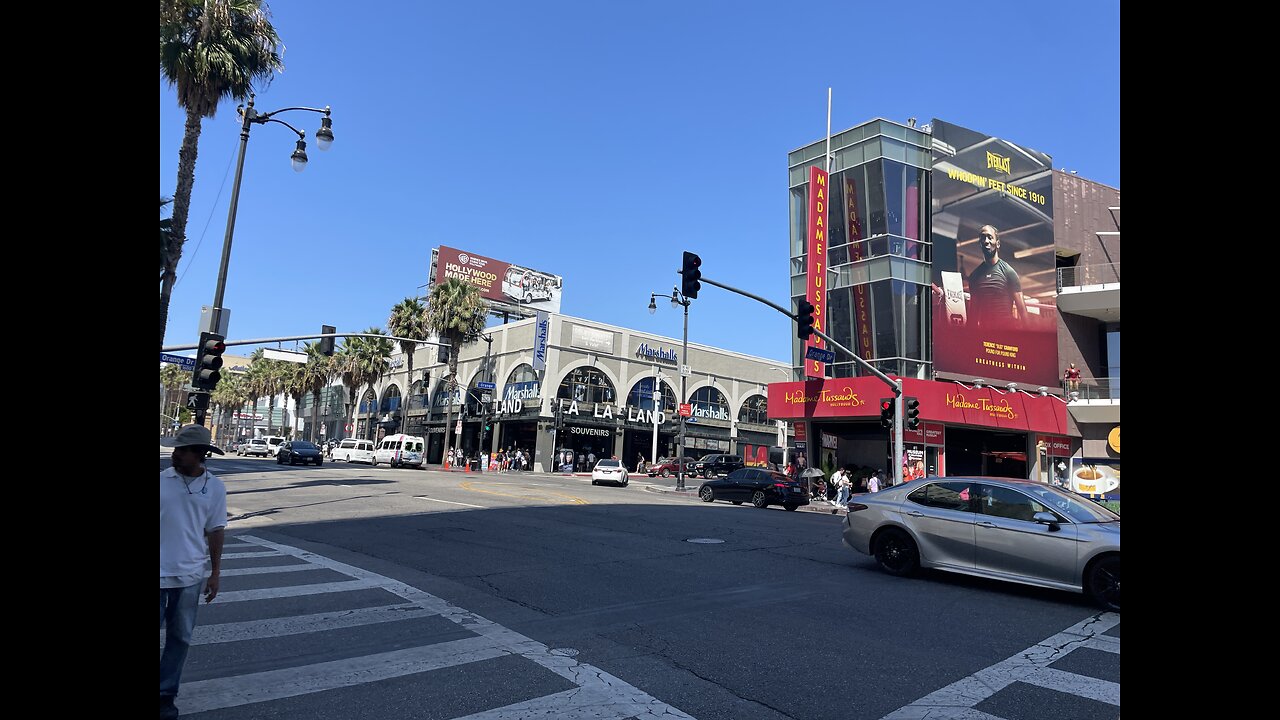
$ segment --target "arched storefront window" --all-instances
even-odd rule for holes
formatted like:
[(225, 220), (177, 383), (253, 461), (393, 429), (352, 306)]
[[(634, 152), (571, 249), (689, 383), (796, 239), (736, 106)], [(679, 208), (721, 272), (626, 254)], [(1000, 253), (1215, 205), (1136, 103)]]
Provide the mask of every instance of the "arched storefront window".
[(372, 390), (366, 390), (358, 406), (358, 414), (363, 415), (368, 415), (373, 413), (376, 407), (376, 399)]
[[(652, 397), (655, 379), (651, 376), (637, 381), (628, 394), (626, 405), (645, 410), (653, 409)], [(660, 385), (661, 399), (661, 410), (670, 415), (674, 415), (676, 407), (676, 397), (671, 387), (663, 381)]]
[[(436, 390), (432, 397), (431, 408), (431, 414), (434, 419), (444, 419), (447, 412), (447, 406), (446, 404), (449, 393), (446, 392), (446, 384), (443, 380), (437, 384)], [(455, 418), (458, 416), (462, 402), (463, 388), (456, 388), (452, 394), (453, 414)]]
[(514, 368), (508, 376), (502, 391), (502, 398), (506, 399), (514, 394), (519, 394), (524, 397), (536, 397), (540, 395), (538, 383), (538, 375), (529, 364), (525, 363)]
[(730, 420), (728, 404), (724, 396), (718, 389), (709, 386), (698, 389), (690, 398), (690, 402), (694, 416), (725, 420)]
[(747, 399), (740, 411), (738, 417), (738, 422), (764, 425), (769, 423), (768, 414), (768, 402), (766, 397), (762, 395), (754, 395)]
[(481, 389), (477, 387), (479, 382), (487, 381), (488, 374), (481, 370), (476, 372), (468, 386), (466, 394), (466, 416), (474, 418), (479, 417), (485, 413), (484, 403), (482, 396), (486, 393), (492, 394), (493, 391)]
[(401, 405), (401, 393), (400, 388), (396, 385), (390, 385), (384, 392), (379, 408), (379, 413), (395, 413)]
[(557, 398), (568, 399), (578, 402), (604, 403), (611, 404), (615, 402), (617, 396), (614, 386), (610, 381), (600, 370), (590, 367), (580, 367), (573, 370), (563, 378), (558, 390)]
[(408, 401), (410, 410), (419, 410), (426, 407), (427, 397), (427, 381), (423, 380), (419, 380), (412, 384)]

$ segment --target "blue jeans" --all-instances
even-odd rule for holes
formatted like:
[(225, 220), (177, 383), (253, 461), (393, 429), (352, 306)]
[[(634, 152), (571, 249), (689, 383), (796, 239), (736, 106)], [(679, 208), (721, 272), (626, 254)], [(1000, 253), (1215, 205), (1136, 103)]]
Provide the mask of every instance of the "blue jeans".
[(166, 639), (160, 661), (160, 696), (176, 696), (183, 667), (195, 626), (200, 596), (204, 585), (203, 581), (187, 587), (160, 589), (160, 623), (162, 628), (167, 628)]
[(850, 488), (841, 487), (838, 494), (837, 504), (842, 505), (847, 505), (850, 499), (851, 491), (850, 493)]

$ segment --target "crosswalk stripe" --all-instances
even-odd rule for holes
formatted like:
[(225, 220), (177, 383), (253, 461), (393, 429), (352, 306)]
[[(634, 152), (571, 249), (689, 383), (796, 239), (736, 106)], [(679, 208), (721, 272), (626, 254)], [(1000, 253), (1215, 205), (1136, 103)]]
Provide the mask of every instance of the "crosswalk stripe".
[[(953, 683), (885, 716), (881, 720), (918, 720), (922, 718), (954, 720), (985, 720), (986, 714), (974, 715), (966, 711), (979, 712), (972, 708), (1014, 682), (1025, 682), (1119, 705), (1119, 684), (1052, 669), (1047, 666), (1061, 659), (1073, 650), (1082, 647), (1094, 647), (1094, 640), (1121, 622), (1118, 614), (1104, 612), (1093, 616), (1007, 659)], [(1070, 678), (1079, 678), (1085, 682), (1076, 682)]]
[(298, 564), (294, 565), (259, 567), (228, 569), (221, 569), (220, 576), (224, 578), (234, 576), (280, 573), (324, 569), (307, 564)]
[(530, 720), (541, 718), (560, 720), (619, 720), (638, 717), (672, 717), (663, 714), (665, 705), (649, 697), (647, 702), (641, 697), (618, 696), (586, 688), (576, 688), (569, 690), (462, 717), (454, 720)]
[(182, 683), (182, 712), (186, 714), (275, 700), (383, 680), (491, 659), (507, 654), (486, 638), (475, 637), (465, 639), (346, 659), (249, 674)]
[(225, 553), (220, 557), (224, 560), (231, 559), (240, 559), (266, 557), (281, 556), (286, 554), (282, 552), (274, 550), (270, 551), (244, 552), (236, 553)]
[(1102, 635), (1098, 635), (1085, 641), (1081, 646), (1084, 647), (1117, 654), (1120, 654), (1120, 639)]
[[(403, 604), (258, 620), (202, 626), (198, 624), (193, 633), (192, 645), (214, 644), (301, 634), (433, 616), (433, 613), (411, 604)], [(160, 631), (161, 644), (165, 637), (165, 629)]]
[(255, 536), (242, 536), (242, 539), (262, 545), (355, 578), (402, 597), (487, 639), (494, 645), (509, 653), (519, 655), (584, 688), (619, 701), (630, 697), (646, 713), (669, 720), (694, 720), (691, 716), (650, 696), (634, 686), (598, 668), (550, 651), (547, 646), (424, 591), (384, 576), (304, 550), (271, 542)]
[(1120, 687), (1118, 683), (1051, 668), (1046, 668), (1024, 678), (1023, 682), (1049, 689), (1119, 706), (1120, 702)]
[(359, 579), (348, 581), (257, 589), (251, 590), (220, 592), (215, 600), (219, 602), (231, 602), (303, 596), (317, 594), (343, 592), (362, 589), (380, 587), (383, 583), (374, 579)]

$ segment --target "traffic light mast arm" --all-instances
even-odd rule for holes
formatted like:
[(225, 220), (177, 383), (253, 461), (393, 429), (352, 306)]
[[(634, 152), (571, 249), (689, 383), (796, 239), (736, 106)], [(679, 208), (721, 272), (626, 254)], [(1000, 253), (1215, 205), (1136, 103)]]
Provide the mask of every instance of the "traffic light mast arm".
[[(863, 368), (878, 378), (892, 389), (896, 397), (900, 397), (902, 393), (901, 383), (892, 379), (871, 365), (851, 351), (821, 331), (813, 329), (812, 333), (818, 336), (835, 348), (850, 356)], [(794, 322), (798, 322), (798, 317), (782, 307), (768, 300), (756, 295), (710, 279), (702, 274), (701, 281), (760, 302), (776, 310), (789, 318)]]
[[(389, 335), (365, 333), (329, 333), (242, 340), (224, 340), (224, 346), (261, 344), (290, 341), (318, 339), (331, 337), (335, 338), (350, 337), (365, 337), (408, 342), (445, 347), (449, 347), (449, 343), (445, 342), (407, 338)], [(200, 344), (163, 346), (160, 351), (165, 352), (198, 349)]]

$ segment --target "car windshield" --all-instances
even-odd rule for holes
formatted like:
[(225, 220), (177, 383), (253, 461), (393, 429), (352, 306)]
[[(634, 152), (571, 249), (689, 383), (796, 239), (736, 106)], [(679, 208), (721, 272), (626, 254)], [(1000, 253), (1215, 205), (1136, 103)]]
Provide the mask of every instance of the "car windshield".
[(309, 442), (305, 441), (294, 441), (292, 444), (292, 448), (295, 450), (317, 450), (316, 446)]
[(601, 460), (597, 463), (597, 467), (620, 467), (620, 461), (609, 459)]
[(1027, 492), (1045, 505), (1054, 509), (1077, 523), (1093, 523), (1116, 522), (1120, 521), (1120, 516), (1108, 509), (1086, 498), (1046, 485), (1033, 487), (1019, 486), (1019, 489)]

